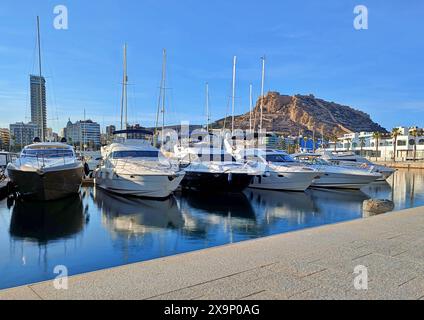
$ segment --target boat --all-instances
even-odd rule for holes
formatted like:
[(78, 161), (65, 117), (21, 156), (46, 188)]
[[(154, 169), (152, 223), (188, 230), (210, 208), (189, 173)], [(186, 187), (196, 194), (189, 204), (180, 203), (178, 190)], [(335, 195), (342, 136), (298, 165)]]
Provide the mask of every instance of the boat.
[[(150, 139), (154, 134), (148, 130), (140, 129), (128, 129), (127, 113), (127, 84), (128, 80), (127, 69), (127, 46), (125, 43), (124, 48), (124, 68), (122, 88), (121, 111), (121, 130), (114, 132), (114, 141), (101, 149), (101, 165), (95, 170), (94, 177), (95, 186), (122, 195), (159, 199), (169, 197), (179, 186), (185, 174), (176, 164), (167, 159), (159, 149), (152, 145), (154, 139)], [(128, 139), (129, 136), (143, 137), (143, 139)]]
[(12, 184), (15, 185), (20, 195), (25, 198), (44, 201), (59, 199), (78, 193), (81, 185), (83, 174), (83, 166), (81, 162), (77, 160), (73, 147), (63, 142), (64, 143), (35, 143), (24, 148), (21, 153), (19, 158), (13, 162), (9, 163), (7, 167), (7, 174)]
[(296, 154), (292, 157), (298, 161), (309, 164), (312, 167), (323, 173), (320, 177), (314, 180), (311, 185), (313, 187), (333, 188), (352, 189), (356, 189), (358, 190), (367, 185), (378, 180), (383, 176), (379, 173), (375, 172), (371, 169), (354, 167), (345, 167), (340, 165), (336, 165), (322, 158), (321, 154), (311, 153), (304, 153), (300, 154)]
[[(158, 148), (152, 146), (150, 142), (146, 140), (126, 139), (121, 137), (111, 144), (102, 148), (102, 165), (95, 171), (94, 178), (95, 186), (118, 194), (150, 198), (167, 198), (178, 188), (185, 174), (178, 166), (167, 159)], [(129, 130), (114, 132), (117, 134), (126, 134)]]
[(185, 176), (181, 184), (184, 189), (192, 189), (200, 191), (217, 192), (240, 192), (250, 185), (253, 178), (258, 172), (258, 170), (246, 163), (238, 162), (232, 155), (221, 148), (214, 147), (211, 145), (206, 145), (202, 146), (198, 145), (193, 147), (187, 147), (175, 146), (174, 151), (174, 155), (179, 161), (181, 166), (185, 172)]
[(357, 167), (365, 169), (371, 169), (372, 167), (372, 172), (380, 173), (383, 176), (377, 180), (380, 181), (384, 181), (390, 177), (396, 170), (385, 166), (379, 165), (373, 163), (367, 159), (356, 154), (352, 152), (324, 152), (322, 157), (327, 160), (334, 164), (344, 166)]
[(284, 191), (305, 191), (313, 183), (314, 179), (319, 178), (322, 173), (315, 168), (298, 163), (285, 152), (280, 150), (270, 149), (263, 150), (261, 149), (256, 148), (252, 149), (245, 149), (238, 152), (236, 157), (247, 161), (256, 162), (265, 165), (265, 168), (263, 174), (255, 176), (249, 187), (259, 189), (279, 190)]

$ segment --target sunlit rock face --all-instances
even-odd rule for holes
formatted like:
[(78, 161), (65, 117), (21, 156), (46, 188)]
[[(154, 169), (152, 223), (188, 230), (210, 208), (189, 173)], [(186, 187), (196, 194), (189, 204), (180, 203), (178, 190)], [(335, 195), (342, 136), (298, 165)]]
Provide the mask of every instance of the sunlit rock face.
[[(328, 136), (362, 131), (371, 132), (377, 131), (386, 132), (386, 130), (378, 124), (372, 121), (369, 115), (351, 107), (319, 99), (311, 95), (298, 95), (292, 96), (280, 94), (279, 92), (269, 92), (263, 99), (263, 127), (270, 131), (280, 132), (287, 135), (297, 135), (300, 133), (311, 133), (314, 129), (318, 133), (322, 132)], [(250, 124), (250, 113), (235, 117), (235, 128), (248, 129)], [(259, 98), (252, 112), (252, 122), (256, 122), (256, 126), (259, 125), (261, 98)], [(224, 118), (216, 122), (213, 126), (220, 129), (224, 123)], [(230, 118), (225, 121), (229, 129)]]

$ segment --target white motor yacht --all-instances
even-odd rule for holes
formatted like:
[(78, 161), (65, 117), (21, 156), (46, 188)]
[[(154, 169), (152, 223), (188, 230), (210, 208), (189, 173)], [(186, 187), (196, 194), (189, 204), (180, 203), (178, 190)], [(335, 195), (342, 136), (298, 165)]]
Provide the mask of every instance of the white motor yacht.
[(308, 164), (313, 168), (323, 172), (323, 175), (313, 181), (311, 186), (314, 187), (335, 188), (352, 189), (360, 189), (368, 184), (376, 181), (382, 177), (381, 173), (373, 172), (372, 168), (368, 169), (364, 168), (365, 169), (354, 167), (346, 167), (339, 165), (335, 165), (330, 162), (323, 159), (320, 154), (308, 153), (294, 155), (295, 159)]
[(341, 153), (333, 152), (323, 152), (322, 158), (332, 163), (337, 165), (361, 168), (366, 169), (371, 169), (372, 167), (372, 172), (376, 172), (382, 175), (378, 181), (384, 181), (390, 177), (395, 171), (394, 169), (380, 165), (375, 164), (367, 159), (356, 154), (352, 152), (345, 152)]
[(7, 173), (11, 181), (17, 188), (21, 196), (37, 200), (54, 200), (78, 193), (82, 181), (83, 173), (83, 166), (81, 162), (77, 160), (73, 147), (63, 143), (35, 143), (25, 147), (22, 151), (19, 158), (13, 162), (9, 163), (7, 167)]
[(102, 165), (95, 172), (95, 182), (96, 186), (109, 191), (123, 195), (128, 195), (151, 198), (166, 198), (172, 194), (178, 187), (184, 177), (184, 171), (179, 170), (178, 166), (174, 165), (162, 154), (160, 150), (152, 146), (148, 140), (124, 140), (119, 142), (115, 142), (107, 146), (102, 149)]
[(322, 174), (319, 170), (299, 163), (289, 156), (286, 152), (272, 149), (263, 150), (255, 148), (257, 149), (246, 149), (236, 153), (236, 157), (251, 162), (256, 162), (265, 166), (264, 172), (260, 175), (255, 176), (249, 187), (253, 188), (262, 189), (293, 191), (305, 191), (312, 183), (312, 182)]

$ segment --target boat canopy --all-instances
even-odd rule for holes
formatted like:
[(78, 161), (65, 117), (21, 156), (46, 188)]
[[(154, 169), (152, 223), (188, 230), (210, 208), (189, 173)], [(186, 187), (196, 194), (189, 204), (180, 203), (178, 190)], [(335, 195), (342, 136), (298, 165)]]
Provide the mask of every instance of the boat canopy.
[(113, 132), (113, 135), (130, 134), (140, 134), (149, 135), (153, 136), (154, 134), (152, 131), (144, 129), (128, 129), (126, 130), (121, 130)]

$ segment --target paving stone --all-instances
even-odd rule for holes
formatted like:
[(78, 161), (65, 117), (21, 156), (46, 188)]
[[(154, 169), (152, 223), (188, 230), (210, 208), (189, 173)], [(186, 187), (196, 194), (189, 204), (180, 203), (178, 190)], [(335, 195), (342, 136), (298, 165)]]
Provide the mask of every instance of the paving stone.
[(40, 300), (41, 298), (28, 286), (21, 286), (23, 287), (19, 287), (6, 290), (0, 291), (0, 300)]
[(282, 274), (273, 274), (275, 275), (265, 277), (255, 281), (253, 283), (267, 290), (276, 294), (284, 296), (289, 297), (312, 288), (317, 285), (311, 282), (305, 281), (294, 276)]
[(322, 271), (308, 276), (302, 279), (313, 283), (320, 287), (329, 289), (346, 290), (351, 290), (354, 286), (354, 274), (342, 271), (331, 269), (326, 269)]
[(266, 290), (265, 290), (243, 298), (240, 300), (287, 300), (288, 298), (287, 296), (279, 294)]
[(290, 300), (354, 300), (351, 294), (345, 291), (346, 290), (332, 288), (324, 287), (317, 286), (297, 294), (290, 297)]

